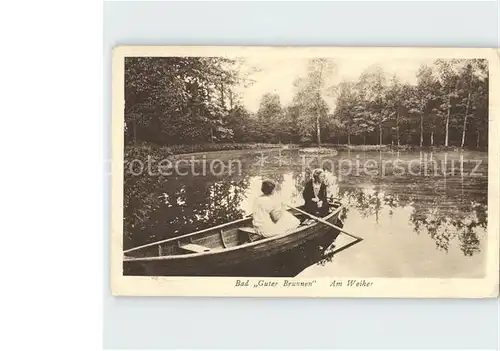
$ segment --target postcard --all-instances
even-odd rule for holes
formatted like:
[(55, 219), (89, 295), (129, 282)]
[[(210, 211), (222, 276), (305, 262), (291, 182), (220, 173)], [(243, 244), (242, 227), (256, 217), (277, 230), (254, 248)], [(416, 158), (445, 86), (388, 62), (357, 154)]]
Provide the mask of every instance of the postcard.
[(336, 297), (486, 298), (499, 296), (499, 225), (500, 55), (497, 48), (277, 47), (121, 46), (114, 48), (112, 61), (111, 258), (111, 286), (113, 295), (152, 296)]

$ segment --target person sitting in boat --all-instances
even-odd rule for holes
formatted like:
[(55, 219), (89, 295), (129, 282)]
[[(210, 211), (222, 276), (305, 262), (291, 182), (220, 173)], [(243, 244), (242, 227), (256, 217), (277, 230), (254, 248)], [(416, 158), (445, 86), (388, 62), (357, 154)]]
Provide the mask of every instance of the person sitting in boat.
[(261, 187), (262, 195), (256, 199), (253, 210), (253, 225), (259, 235), (265, 237), (269, 237), (283, 234), (298, 227), (300, 223), (299, 219), (288, 212), (284, 206), (275, 195), (276, 183), (271, 180), (263, 180)]
[(327, 187), (325, 183), (325, 175), (323, 169), (315, 169), (312, 175), (312, 179), (307, 182), (303, 191), (303, 196), (305, 203), (305, 211), (315, 216), (322, 217), (328, 214), (329, 208), (328, 200), (327, 195)]

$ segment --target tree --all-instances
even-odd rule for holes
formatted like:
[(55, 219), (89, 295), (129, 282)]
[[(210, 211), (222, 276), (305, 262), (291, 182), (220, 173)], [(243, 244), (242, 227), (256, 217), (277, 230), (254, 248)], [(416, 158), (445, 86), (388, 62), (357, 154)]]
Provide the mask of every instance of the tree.
[[(418, 116), (419, 120), (420, 140), (420, 147), (423, 147), (424, 137), (424, 124), (425, 116), (428, 116), (432, 114), (433, 105), (437, 99), (436, 95), (437, 89), (437, 82), (433, 75), (433, 71), (432, 68), (426, 65), (422, 65), (417, 72), (417, 86), (413, 89), (413, 93), (407, 102), (407, 106), (409, 110), (409, 113)], [(433, 139), (432, 135), (431, 139)]]
[(134, 142), (140, 140), (162, 144), (181, 142), (185, 143), (201, 141), (213, 140), (217, 130), (224, 130), (224, 121), (228, 113), (228, 99), (231, 106), (237, 98), (234, 88), (238, 85), (252, 83), (247, 76), (240, 74), (239, 66), (242, 60), (232, 60), (220, 57), (127, 57), (125, 61), (125, 121), (127, 128), (127, 142)]
[[(321, 120), (326, 118), (328, 111), (328, 106), (324, 98), (331, 96), (334, 89), (333, 79), (336, 73), (337, 67), (333, 60), (324, 58), (310, 59), (307, 65), (307, 73), (306, 77), (297, 79), (294, 83), (296, 91), (294, 98), (293, 105), (300, 110), (300, 117), (299, 122), (301, 135), (303, 140), (311, 138), (315, 132), (318, 146), (321, 147)], [(310, 127), (315, 125), (315, 131)]]
[(371, 91), (369, 97), (369, 104), (372, 110), (372, 118), (375, 124), (377, 124), (379, 131), (379, 145), (382, 145), (383, 141), (383, 127), (384, 123), (388, 120), (391, 114), (390, 108), (387, 104), (386, 95), (387, 97), (387, 91), (385, 74), (380, 67), (376, 67), (374, 71), (371, 74), (372, 81), (371, 82)]
[(471, 111), (476, 134), (475, 147), (480, 149), (482, 138), (486, 141), (486, 145), (487, 147), (488, 125), (489, 99), (489, 75), (488, 64), (486, 60), (476, 60), (477, 67), (476, 74), (477, 79), (476, 84), (473, 88), (471, 98)]
[(382, 130), (383, 124), (387, 119), (387, 113), (384, 102), (385, 98), (385, 76), (383, 70), (377, 66), (369, 68), (362, 73), (356, 85), (356, 89), (359, 97), (359, 104), (354, 108), (355, 114), (354, 122), (357, 134), (363, 134), (363, 143), (366, 144), (366, 136), (378, 127), (379, 131), (379, 142), (382, 143)]
[(393, 76), (390, 82), (390, 84), (386, 91), (387, 95), (386, 99), (387, 103), (387, 113), (391, 122), (391, 126), (390, 130), (395, 132), (396, 137), (396, 141), (398, 148), (400, 145), (400, 127), (402, 119), (401, 107), (402, 107), (404, 99), (404, 88), (397, 76)]
[(444, 146), (449, 146), (449, 131), (450, 127), (451, 113), (455, 100), (458, 96), (457, 92), (459, 81), (456, 71), (456, 67), (459, 61), (457, 60), (440, 60), (435, 60), (435, 65), (438, 72), (438, 77), (440, 84), (441, 90), (439, 94), (441, 97), (441, 104), (439, 110), (438, 116), (444, 119), (445, 131)]
[(355, 84), (352, 82), (341, 82), (338, 87), (338, 97), (336, 107), (334, 113), (333, 118), (338, 121), (339, 125), (339, 129), (347, 134), (347, 144), (350, 145), (351, 143), (351, 136), (354, 132), (354, 120), (356, 115), (354, 108), (358, 105), (357, 100), (358, 99), (355, 88)]
[(260, 125), (261, 135), (265, 140), (280, 141), (280, 138), (278, 134), (282, 134), (283, 131), (281, 129), (281, 133), (275, 133), (283, 127), (283, 118), (284, 112), (281, 105), (280, 98), (278, 94), (269, 93), (265, 93), (262, 97), (259, 109), (257, 113), (257, 118)]
[(474, 59), (472, 60), (467, 60), (467, 63), (462, 66), (459, 72), (460, 80), (458, 93), (459, 97), (458, 105), (465, 109), (463, 120), (461, 142), (461, 147), (464, 147), (466, 140), (466, 135), (469, 117), (471, 117), (473, 112), (476, 118), (477, 118), (478, 105), (484, 108), (485, 97), (488, 95), (485, 84), (487, 77), (487, 63), (483, 60)]

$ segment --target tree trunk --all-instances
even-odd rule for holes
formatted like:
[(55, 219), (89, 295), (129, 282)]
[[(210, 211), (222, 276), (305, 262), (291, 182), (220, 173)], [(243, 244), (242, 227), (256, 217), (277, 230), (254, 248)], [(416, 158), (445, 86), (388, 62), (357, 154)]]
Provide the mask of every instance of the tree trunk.
[(422, 112), (420, 119), (420, 147), (424, 146), (423, 145), (423, 114)]
[(363, 135), (364, 139), (364, 145), (366, 145), (366, 131)]
[(318, 148), (322, 147), (321, 146), (320, 131), (319, 115), (319, 112), (318, 110), (316, 121), (317, 136)]
[(382, 143), (383, 132), (382, 129), (382, 125), (380, 122), (379, 127), (379, 144), (381, 147)]
[(480, 133), (478, 129), (477, 131), (477, 137), (476, 144), (476, 148), (479, 149), (480, 139)]
[(320, 127), (319, 119), (320, 115), (320, 107), (321, 93), (320, 88), (321, 90), (321, 83), (323, 70), (323, 66), (322, 65), (319, 73), (319, 77), (317, 91), (317, 116), (316, 121), (318, 148), (321, 148)]
[(433, 146), (434, 144), (434, 131), (431, 131), (430, 141), (430, 145)]
[(222, 109), (226, 110), (225, 109), (225, 105), (224, 90), (224, 84), (222, 83), (221, 82), (220, 87), (221, 101), (221, 105)]
[(448, 96), (448, 105), (446, 121), (445, 126), (445, 147), (449, 146), (448, 145), (448, 138), (449, 124), (451, 105), (451, 91)]
[(400, 145), (400, 141), (399, 128), (399, 109), (397, 109), (397, 113), (396, 126), (397, 144), (399, 148)]
[(466, 127), (468, 115), (469, 106), (470, 102), (471, 91), (469, 89), (469, 93), (467, 99), (465, 115), (464, 120), (463, 129), (461, 146), (462, 148), (464, 147), (466, 132)]
[(233, 93), (230, 89), (229, 91), (229, 102), (230, 110), (233, 110), (234, 105), (233, 94)]
[(348, 145), (350, 145), (350, 139), (351, 135), (349, 130), (348, 135)]
[[(448, 144), (449, 138), (449, 124), (451, 108), (451, 95), (452, 91), (449, 91), (448, 98), (448, 105), (446, 122), (445, 129), (445, 146), (447, 147), (449, 143)], [(454, 91), (456, 91), (458, 89), (459, 81), (457, 81), (455, 87)]]

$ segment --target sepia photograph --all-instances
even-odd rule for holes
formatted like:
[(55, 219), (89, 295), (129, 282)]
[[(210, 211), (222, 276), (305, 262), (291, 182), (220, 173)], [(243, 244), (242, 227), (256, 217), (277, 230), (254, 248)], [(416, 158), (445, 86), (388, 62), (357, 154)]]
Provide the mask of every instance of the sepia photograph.
[(499, 284), (498, 129), (498, 57), (495, 49), (395, 48), (187, 47), (117, 46), (113, 53), (112, 219), (111, 276), (114, 295), (366, 297), (497, 297)]

